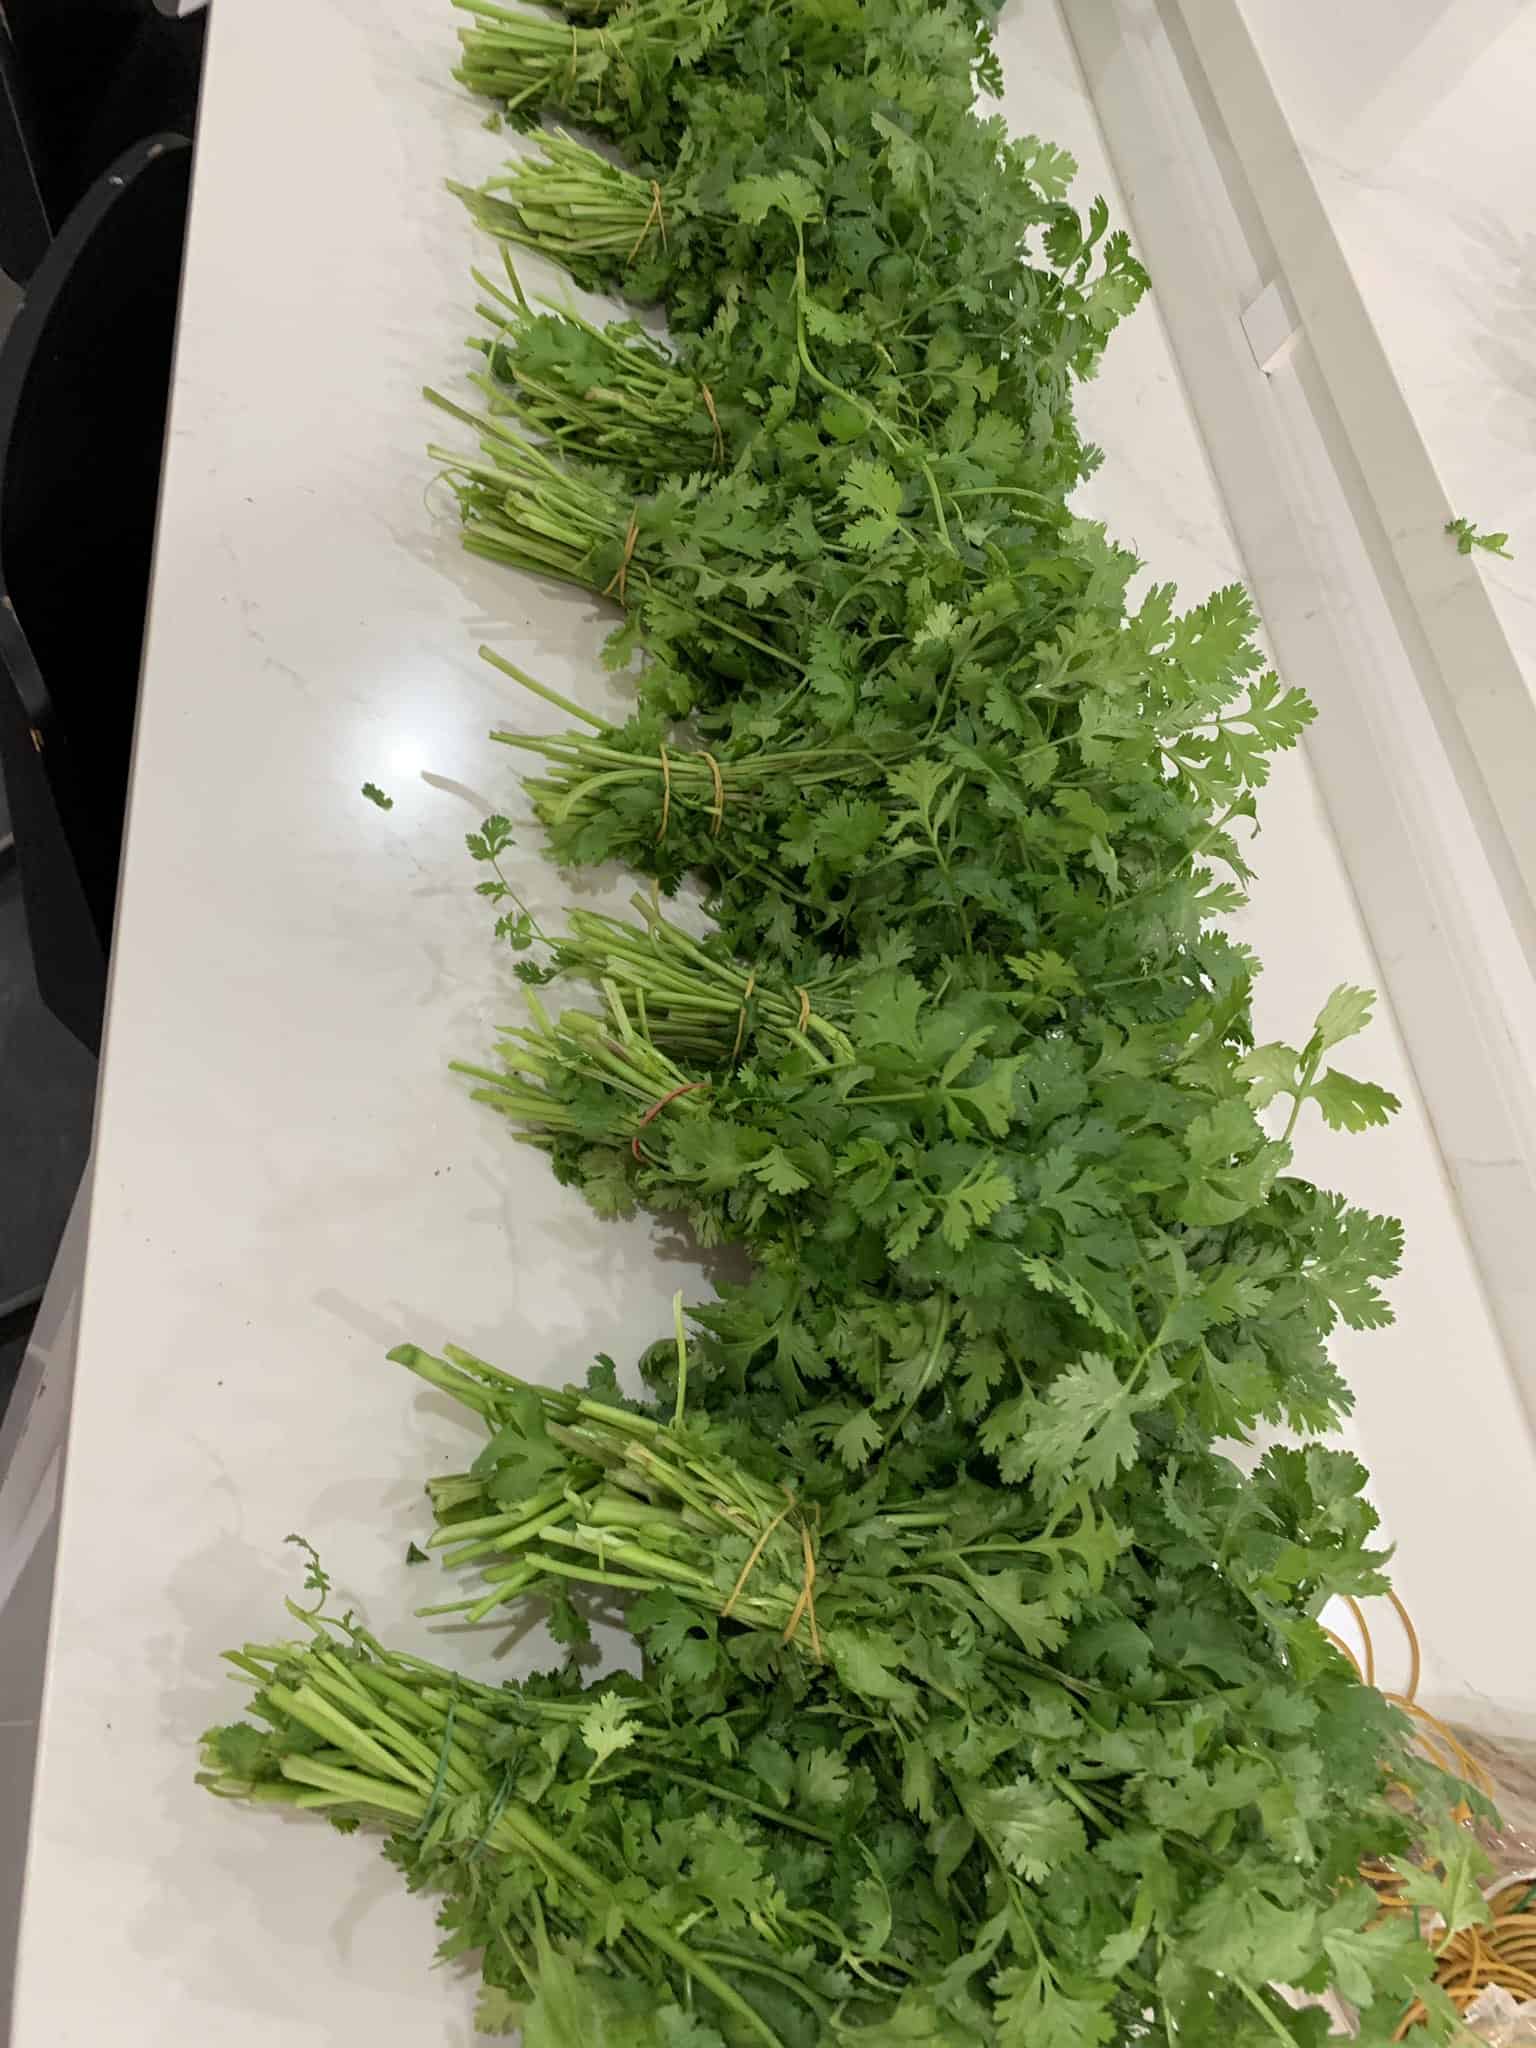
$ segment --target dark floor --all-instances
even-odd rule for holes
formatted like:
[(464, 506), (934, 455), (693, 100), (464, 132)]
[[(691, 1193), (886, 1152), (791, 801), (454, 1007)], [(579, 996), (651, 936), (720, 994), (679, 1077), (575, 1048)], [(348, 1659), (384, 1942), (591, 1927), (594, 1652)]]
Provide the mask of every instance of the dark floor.
[[(46, 1281), (86, 1157), (94, 1101), (95, 1061), (41, 1005), (35, 986), (14, 859), (0, 853), (0, 1415), (19, 1370), (32, 1315), (26, 1305)], [(21, 297), (15, 283), (0, 273), (0, 336), (6, 330)], [(11, 831), (3, 784), (0, 780), (0, 847), (7, 843)]]
[[(19, 1370), (31, 1318), (24, 1305), (45, 1283), (87, 1155), (95, 1088), (95, 1061), (41, 1005), (32, 975), (25, 923), (14, 861), (0, 858), (0, 1414)], [(0, 785), (0, 844), (11, 831)]]

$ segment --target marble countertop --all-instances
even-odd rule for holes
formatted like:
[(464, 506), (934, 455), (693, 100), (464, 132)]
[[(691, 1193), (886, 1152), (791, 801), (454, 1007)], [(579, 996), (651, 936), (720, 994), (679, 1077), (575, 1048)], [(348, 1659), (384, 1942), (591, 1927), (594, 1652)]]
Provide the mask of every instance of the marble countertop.
[[(451, 82), (452, 10), (409, 0), (269, 0), (214, 9), (108, 1032), (13, 2035), (14, 2048), (334, 2048), (466, 2048), (473, 1989), (456, 1970), (432, 1972), (432, 1916), (357, 1839), (214, 1805), (193, 1783), (199, 1731), (240, 1706), (218, 1653), (283, 1631), (298, 1530), (321, 1547), (340, 1594), (390, 1638), (485, 1672), (523, 1670), (546, 1654), (542, 1639), (432, 1633), (408, 1614), (423, 1595), (403, 1553), (422, 1526), (421, 1477), (461, 1462), (469, 1436), (442, 1403), (382, 1361), (393, 1342), (454, 1338), (520, 1371), (562, 1381), (601, 1349), (629, 1358), (666, 1327), (671, 1293), (705, 1281), (645, 1224), (602, 1224), (446, 1072), (518, 1011), (519, 991), (493, 949), (462, 838), (492, 808), (526, 816), (491, 723), (530, 715), (474, 653), (486, 638), (559, 689), (598, 705), (605, 607), (466, 558), (430, 483), (422, 383), (451, 384), (465, 364), (472, 233), (441, 181), (482, 177), (505, 149)], [(1353, 1141), (1310, 1135), (1302, 1165), (1406, 1216), (1414, 1243), (1435, 1248), (1399, 1289), (1399, 1331), (1343, 1347), (1389, 1522), (1400, 1532), (1421, 1481), (1413, 1462), (1435, 1438), (1443, 1358), (1492, 1341), (1435, 1148), (1389, 1016), (1369, 1041), (1370, 1070), (1410, 1103), (1393, 1128)], [(1156, 311), (1147, 308), (1117, 342), (1083, 409), (1110, 454), (1090, 507), (1193, 599), (1241, 571)], [(1293, 757), (1271, 790), (1251, 934), (1268, 959), (1260, 1026), (1291, 1030), (1339, 980), (1372, 980), (1372, 961), (1304, 759)], [(1088, 191), (1114, 188), (1054, 0), (1016, 0), (1001, 31), (1010, 120), (1078, 150)], [(1404, 1551), (1411, 1601), (1453, 1619), (1455, 1543)], [(1493, 1445), (1493, 1464), (1455, 1481), (1464, 1512), (1494, 1483), (1504, 1414), (1474, 1404), (1455, 1426)], [(549, 915), (574, 891), (525, 838), (514, 878)], [(385, 815), (358, 794), (367, 779), (395, 798)]]

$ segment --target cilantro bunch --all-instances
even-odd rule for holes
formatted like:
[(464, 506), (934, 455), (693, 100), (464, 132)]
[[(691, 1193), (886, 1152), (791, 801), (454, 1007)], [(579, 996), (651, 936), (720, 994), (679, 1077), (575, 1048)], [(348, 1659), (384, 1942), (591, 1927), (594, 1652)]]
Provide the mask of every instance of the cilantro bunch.
[[(1460, 1793), (1414, 1756), (1408, 1727), (1334, 1650), (1316, 1618), (1326, 1599), (1385, 1583), (1359, 1463), (1319, 1441), (1350, 1407), (1329, 1338), (1385, 1323), (1400, 1231), (1292, 1172), (1297, 1119), (1362, 1130), (1397, 1104), (1331, 1059), (1371, 1016), (1365, 991), (1336, 990), (1300, 1044), (1254, 1044), (1251, 953), (1222, 929), (1251, 878), (1244, 850), (1274, 753), (1296, 744), (1311, 707), (1266, 670), (1241, 590), (1183, 609), (1069, 499), (1100, 458), (1077, 434), (1071, 395), (1146, 282), (1102, 202), (1070, 206), (1071, 159), (977, 111), (998, 78), (984, 9), (920, 0), (581, 0), (563, 21), (472, 1), (460, 76), (520, 125), (559, 116), (603, 136), (601, 151), (557, 129), (463, 202), (484, 230), (668, 315), (666, 345), (629, 320), (603, 328), (480, 274), (473, 403), (431, 394), (476, 444), (436, 448), (472, 551), (613, 602), (612, 667), (637, 670), (633, 715), (607, 723), (483, 650), (570, 729), (508, 730), (552, 856), (570, 867), (621, 861), (651, 882), (630, 920), (579, 912), (547, 935), (505, 882), (506, 817), (469, 838), (529, 995), (529, 1018), (467, 1072), (477, 1093), (605, 1216), (645, 1211), (745, 1255), (747, 1270), (643, 1356), (638, 1400), (602, 1360), (584, 1390), (543, 1390), (460, 1352), (395, 1356), (481, 1418), (486, 1442), (468, 1471), (430, 1481), (437, 1550), (471, 1588), (425, 1609), (476, 1623), (538, 1598), (571, 1656), (563, 1671), (503, 1689), (473, 1685), (308, 1614), (309, 1640), (237, 1652), (259, 1720), (209, 1737), (212, 1789), (380, 1824), (409, 1883), (441, 1894), (448, 1953), (483, 1949), (485, 2027), (522, 2025), (527, 2048), (1242, 2048), (1323, 2036), (1275, 1987), (1341, 1991), (1380, 2044), (1420, 1998), (1434, 2039), (1453, 2026), (1417, 1925), (1382, 1915), (1361, 1864), (1394, 1857), (1443, 1934), (1477, 1916), (1474, 1851), (1449, 1818)], [(593, 1615), (622, 1617), (640, 1646), (639, 1676), (584, 1683)], [(696, 940), (661, 905), (686, 884), (711, 922)]]
[[(831, 2014), (878, 2019), (897, 2002), (902, 1953), (923, 1945), (920, 1895), (872, 1915), (869, 1864), (859, 1844), (877, 1793), (867, 1773), (850, 1771), (830, 1744), (808, 1744), (771, 1697), (700, 1726), (633, 1681), (615, 1677), (575, 1697), (559, 1681), (536, 1680), (513, 1691), (482, 1685), (387, 1649), (353, 1623), (333, 1624), (295, 1606), (305, 1639), (245, 1646), (228, 1659), (254, 1687), (255, 1720), (210, 1733), (201, 1781), (218, 1796), (327, 1814), (346, 1832), (363, 1823), (389, 1830), (388, 1854), (410, 1887), (444, 1894), (445, 1958), (485, 1949), (490, 1967), (475, 2017), (487, 2033), (522, 2025), (529, 2044), (616, 2048), (810, 2048)], [(577, 1967), (583, 1951), (607, 1943), (617, 1966), (601, 1978)], [(898, 1852), (915, 1870), (922, 1854), (915, 1828)], [(845, 1954), (856, 1966), (837, 1970), (825, 1957)], [(701, 1994), (719, 2023), (697, 2017)]]
[[(1219, 1460), (1162, 1468), (1155, 1501), (1143, 1475), (1116, 1504), (1137, 1540), (1098, 1511), (1087, 1483), (1058, 1498), (961, 1479), (942, 1491), (912, 1487), (882, 1460), (852, 1489), (825, 1468), (797, 1487), (749, 1425), (660, 1419), (596, 1391), (557, 1393), (521, 1382), (457, 1349), (438, 1359), (407, 1345), (391, 1355), (483, 1417), (491, 1435), (472, 1472), (431, 1482), (447, 1562), (475, 1566), (490, 1591), (428, 1610), (481, 1619), (505, 1602), (543, 1591), (582, 1635), (570, 1582), (622, 1594), (659, 1704), (714, 1720), (744, 1700), (789, 1699), (807, 1737), (839, 1729), (838, 1754), (871, 1762), (902, 1822), (917, 1817), (948, 1914), (971, 1917), (963, 1982), (1028, 1933), (1035, 1960), (993, 2034), (961, 1998), (948, 2009), (965, 2027), (909, 2038), (966, 2041), (1055, 2040), (1137, 2039), (1140, 2011), (1166, 1987), (1256, 1973), (1241, 1996), (1262, 2019), (1261, 1976), (1304, 1977), (1322, 1954), (1355, 1985), (1367, 1957), (1399, 1993), (1424, 1981), (1429, 1953), (1405, 1927), (1381, 1928), (1358, 1862), (1415, 1837), (1369, 1765), (1399, 1742), (1394, 1713), (1315, 1634), (1293, 1629), (1295, 1591), (1369, 1591), (1380, 1584), (1371, 1510), (1354, 1498), (1345, 1541), (1337, 1510), (1363, 1475), (1344, 1453), (1273, 1451), (1247, 1481)], [(958, 1992), (954, 1956), (930, 1948), (888, 2018), (898, 2040), (908, 2015)], [(1156, 1980), (1146, 1968), (1167, 1904), (1198, 1898)], [(1229, 2000), (1204, 2033), (1177, 2007), (1180, 2035), (1213, 2041), (1242, 2017)], [(1330, 1898), (1318, 1900), (1318, 1856), (1329, 1858)], [(1099, 1976), (1066, 1977), (1073, 1952)], [(1405, 1765), (1420, 1790), (1433, 1774)]]

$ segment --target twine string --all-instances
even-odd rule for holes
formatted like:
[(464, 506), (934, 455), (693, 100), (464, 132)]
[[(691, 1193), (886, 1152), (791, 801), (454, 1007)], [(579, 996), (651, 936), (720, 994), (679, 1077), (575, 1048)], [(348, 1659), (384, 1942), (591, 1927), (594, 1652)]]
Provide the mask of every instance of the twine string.
[(471, 1855), (477, 1858), (487, 1850), (491, 1833), (506, 1807), (512, 1792), (511, 1767), (504, 1770), (494, 1795), (488, 1807), (486, 1820), (472, 1848)]
[(724, 791), (722, 771), (714, 755), (705, 750), (702, 757), (709, 764), (713, 785), (713, 799), (710, 809), (712, 820), (711, 830), (712, 836), (718, 836), (723, 826)]
[(804, 1576), (800, 1594), (781, 1638), (781, 1643), (787, 1645), (793, 1640), (803, 1615), (808, 1616), (812, 1656), (818, 1662), (822, 1661), (823, 1653), (815, 1609), (814, 1594), (817, 1571), (815, 1552), (809, 1528), (802, 1516), (799, 1523), (804, 1567)]
[(412, 1838), (419, 1841), (427, 1834), (434, 1821), (441, 1802), (452, 1744), (458, 1702), (456, 1697), (450, 1700), (446, 1714), (434, 1781), (424, 1811)]
[(794, 1495), (786, 1488), (786, 1506), (778, 1512), (762, 1531), (749, 1553), (731, 1593), (720, 1611), (721, 1618), (728, 1618), (738, 1602), (770, 1539), (794, 1508)]
[(621, 605), (626, 602), (627, 576), (638, 538), (638, 524), (636, 512), (632, 510), (625, 536), (620, 564), (601, 594), (605, 595), (616, 594)]
[[(823, 1661), (823, 1649), (814, 1604), (817, 1562), (810, 1526), (803, 1516), (797, 1515), (795, 1524), (801, 1541), (803, 1576), (800, 1592), (780, 1641), (786, 1646), (793, 1640), (803, 1618), (809, 1617), (811, 1651), (817, 1661)], [(748, 1555), (731, 1593), (720, 1610), (721, 1618), (729, 1618), (745, 1590), (773, 1535), (796, 1510), (796, 1499), (792, 1491), (785, 1486), (786, 1504), (763, 1529)]]
[(635, 1160), (641, 1160), (643, 1156), (640, 1145), (640, 1134), (662, 1110), (673, 1101), (686, 1094), (709, 1085), (706, 1080), (683, 1083), (651, 1105), (641, 1118), (639, 1128), (632, 1139), (632, 1152)]
[(633, 262), (653, 227), (658, 227), (663, 248), (667, 248), (667, 239), (662, 187), (659, 181), (651, 180), (651, 206), (641, 230), (629, 252), (626, 261)]
[(723, 464), (725, 457), (725, 442), (713, 395), (710, 386), (702, 381), (700, 387), (705, 407), (713, 426), (715, 459), (717, 464)]
[(748, 1009), (756, 984), (755, 968), (749, 975), (739, 1012), (735, 1040), (730, 1057), (733, 1064), (739, 1057), (742, 1049), (748, 1022)]

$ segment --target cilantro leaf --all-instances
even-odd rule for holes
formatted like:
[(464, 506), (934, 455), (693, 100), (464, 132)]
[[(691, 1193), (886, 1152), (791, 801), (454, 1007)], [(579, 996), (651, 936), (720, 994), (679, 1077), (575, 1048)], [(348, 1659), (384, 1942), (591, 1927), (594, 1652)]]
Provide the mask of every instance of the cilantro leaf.
[(1067, 1801), (1034, 1780), (1021, 1779), (973, 1795), (966, 1805), (970, 1819), (1012, 1870), (1032, 1883), (1042, 1883), (1062, 1863), (1081, 1853), (1086, 1843), (1081, 1817)]
[(1363, 1030), (1370, 1020), (1376, 998), (1372, 991), (1341, 984), (1330, 996), (1316, 1019), (1310, 1044), (1318, 1050), (1326, 1050)]
[(595, 1770), (612, 1755), (634, 1744), (639, 1737), (639, 1728), (627, 1703), (616, 1693), (604, 1693), (583, 1716), (579, 1723), (582, 1739), (593, 1753)]
[(1444, 1940), (1465, 1928), (1485, 1924), (1491, 1912), (1480, 1886), (1491, 1868), (1486, 1854), (1469, 1829), (1453, 1824), (1440, 1824), (1429, 1847), (1433, 1863), (1393, 1861), (1401, 1880), (1400, 1893), (1406, 1903), (1426, 1910), (1434, 1915)]
[(1340, 1994), (1356, 2006), (1368, 2007), (1382, 1997), (1398, 2009), (1415, 1995), (1428, 1974), (1426, 1949), (1411, 1922), (1398, 1919), (1377, 1919), (1373, 1924), (1357, 1928), (1340, 1927), (1323, 1934), (1323, 1944), (1333, 1971), (1333, 1981)]
[(1309, 1091), (1330, 1128), (1356, 1132), (1386, 1123), (1401, 1106), (1399, 1098), (1379, 1085), (1358, 1079), (1329, 1067)]
[(991, 1981), (998, 1998), (999, 2048), (1101, 2048), (1115, 2038), (1115, 2024), (1106, 1989), (1088, 1997), (1062, 1993), (1043, 1970), (1014, 1969), (1001, 1972)]

